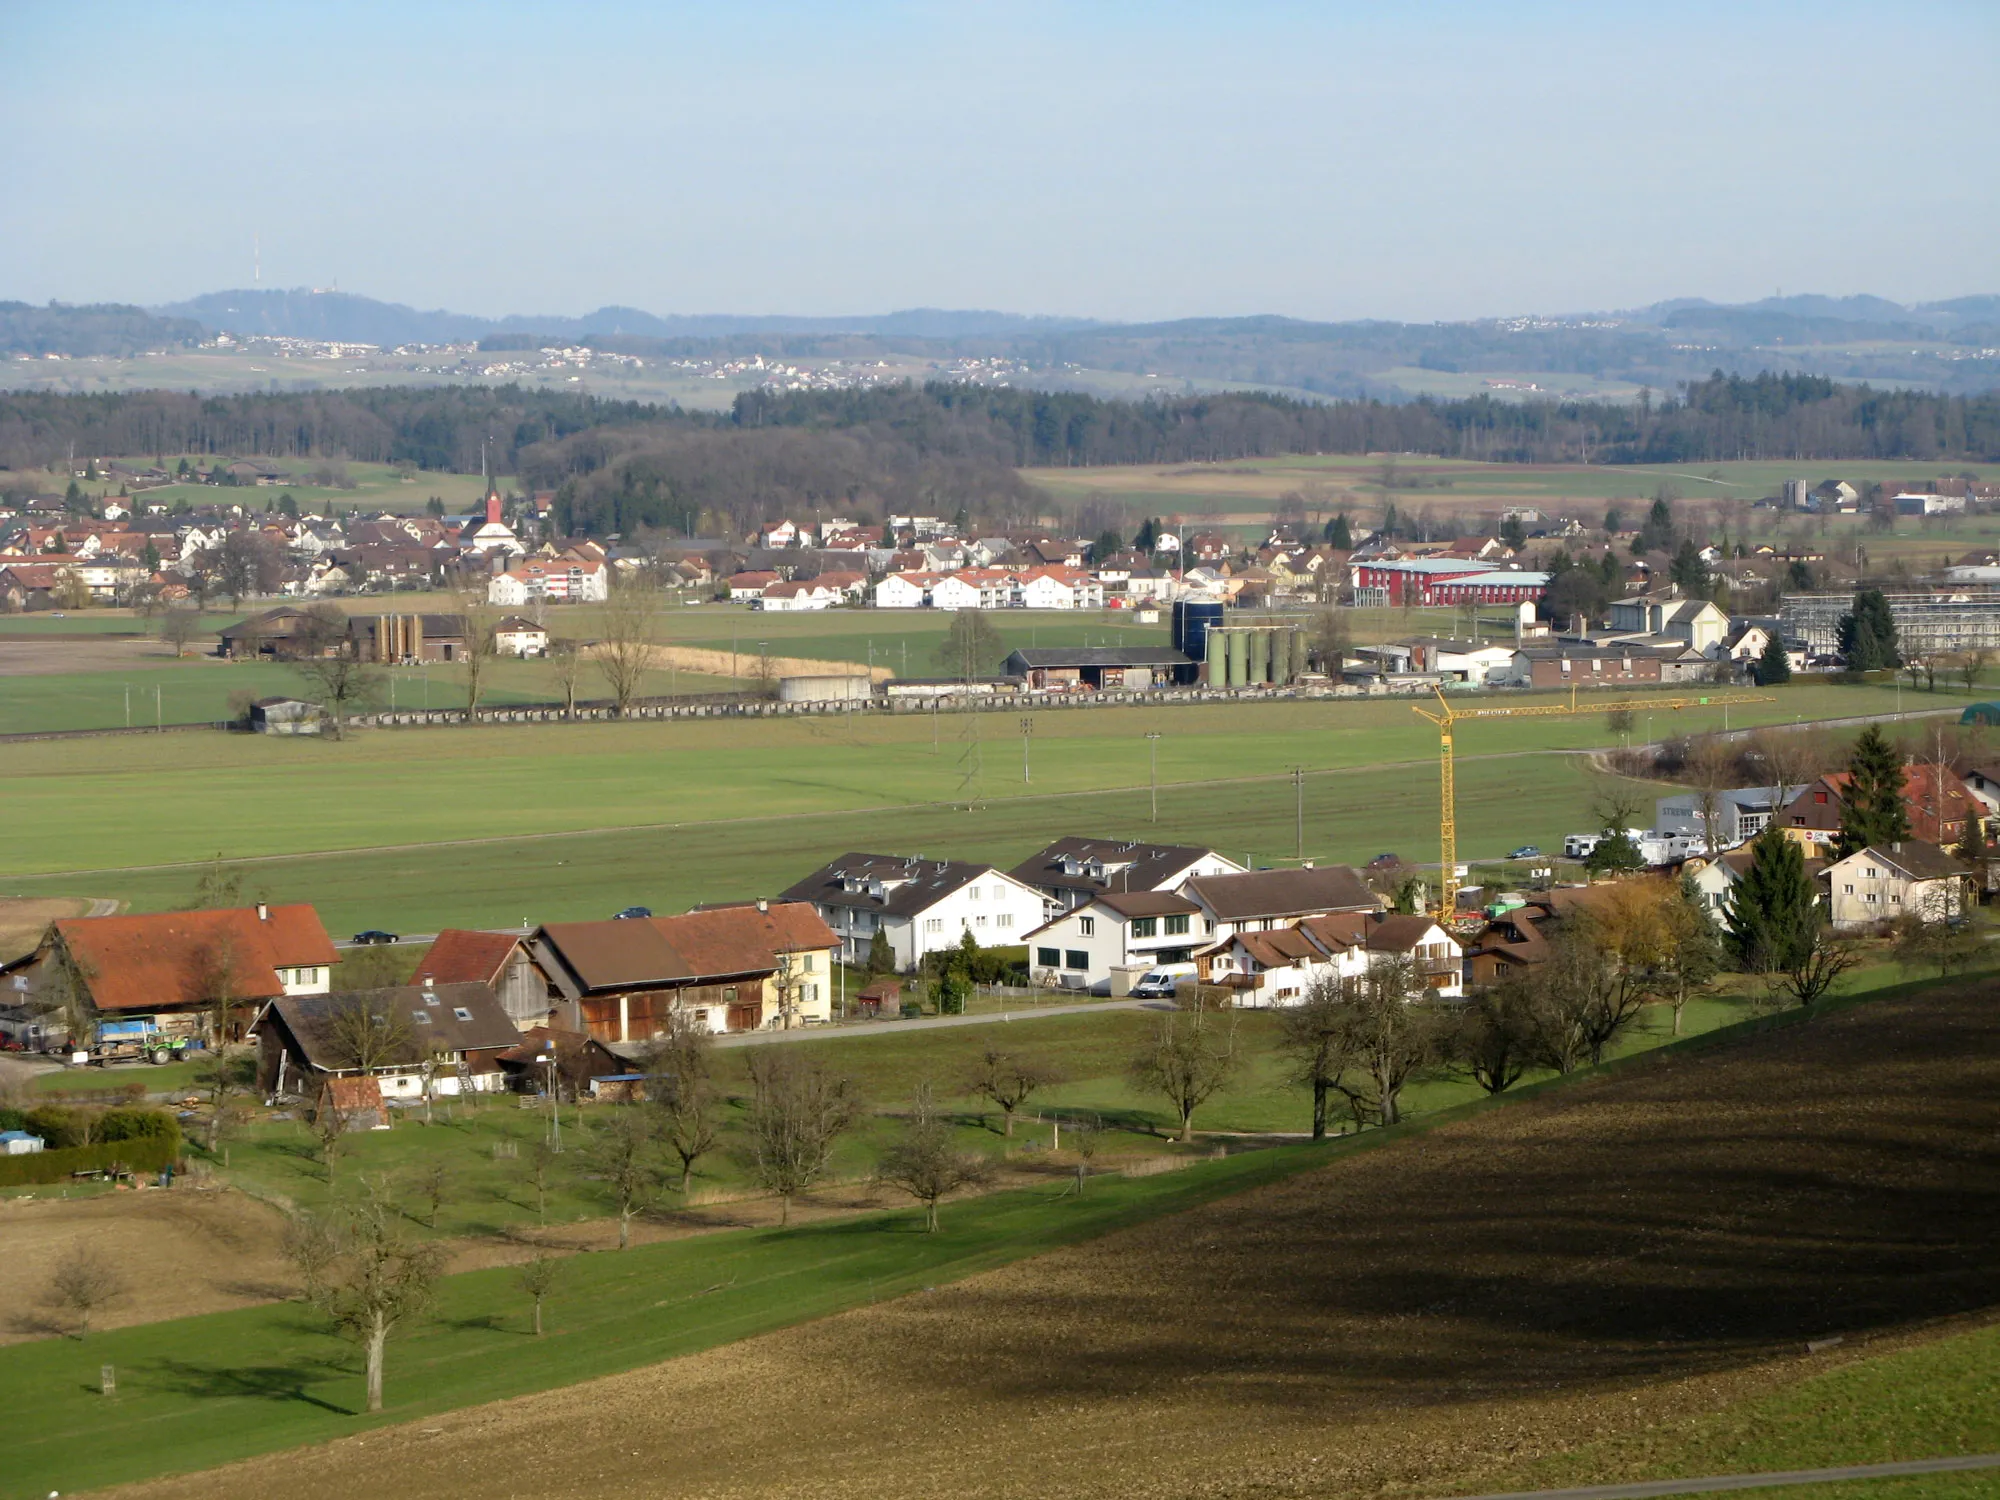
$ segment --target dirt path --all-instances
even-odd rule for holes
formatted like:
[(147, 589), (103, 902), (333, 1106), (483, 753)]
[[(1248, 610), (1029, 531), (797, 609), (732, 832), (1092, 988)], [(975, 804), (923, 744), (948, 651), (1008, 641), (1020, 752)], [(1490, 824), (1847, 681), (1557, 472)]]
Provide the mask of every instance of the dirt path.
[[(598, 1500), (657, 1493), (708, 1500), (893, 1500), (932, 1496), (1255, 1497), (1437, 1494), (1507, 1488), (1522, 1464), (1607, 1437), (1662, 1429), (2000, 1303), (2000, 1016), (1977, 985), (1957, 993), (1872, 1003), (1713, 1051), (1672, 1055), (1332, 1162), (1327, 1169), (959, 1283), (638, 1371), (119, 1493), (207, 1500), (282, 1494), (293, 1500), (398, 1492), (450, 1500), (495, 1494), (494, 1454), (508, 1455), (502, 1493)], [(1840, 1349), (1809, 1356), (1806, 1343), (1839, 1334)]]
[[(696, 647), (660, 645), (651, 648), (653, 670), (662, 670), (671, 667), (702, 674), (745, 679), (755, 676), (763, 660), (752, 641), (748, 648), (735, 653)], [(887, 680), (896, 674), (887, 667), (868, 668), (858, 663), (772, 655), (768, 660), (771, 673), (776, 677), (825, 675), (867, 677), (878, 682)]]

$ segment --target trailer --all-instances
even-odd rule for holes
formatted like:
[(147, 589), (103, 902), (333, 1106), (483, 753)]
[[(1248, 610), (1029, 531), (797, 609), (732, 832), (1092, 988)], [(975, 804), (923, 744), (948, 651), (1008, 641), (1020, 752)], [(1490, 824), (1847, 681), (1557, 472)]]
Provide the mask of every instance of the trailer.
[(157, 1066), (180, 1060), (192, 1041), (185, 1033), (171, 1033), (161, 1027), (157, 1016), (135, 1016), (98, 1022), (94, 1043), (86, 1050), (72, 1051), (71, 1062), (99, 1066), (115, 1062), (144, 1062)]

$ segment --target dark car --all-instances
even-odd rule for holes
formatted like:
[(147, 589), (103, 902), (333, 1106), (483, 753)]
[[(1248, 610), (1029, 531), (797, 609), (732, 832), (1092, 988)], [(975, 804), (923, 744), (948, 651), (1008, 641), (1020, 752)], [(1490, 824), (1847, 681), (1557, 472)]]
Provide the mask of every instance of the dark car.
[(1512, 860), (1519, 860), (1537, 858), (1542, 855), (1539, 847), (1531, 844), (1522, 846), (1511, 852), (1506, 858)]
[(1379, 870), (1392, 869), (1402, 864), (1399, 856), (1390, 852), (1384, 852), (1369, 861), (1365, 868), (1372, 870)]
[(653, 914), (652, 909), (642, 906), (632, 906), (624, 909), (615, 914), (614, 920), (651, 918)]
[(352, 943), (359, 946), (393, 944), (400, 941), (399, 934), (376, 929), (372, 929), (354, 933)]

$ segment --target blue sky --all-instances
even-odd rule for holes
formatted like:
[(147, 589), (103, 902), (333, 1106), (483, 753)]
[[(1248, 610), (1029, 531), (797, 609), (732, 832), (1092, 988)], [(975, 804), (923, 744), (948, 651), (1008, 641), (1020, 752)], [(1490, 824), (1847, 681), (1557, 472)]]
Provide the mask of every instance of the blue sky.
[(928, 4), (574, 5), (107, 3), (4, 0), (0, 19), (0, 298), (158, 302), (250, 282), (255, 235), (267, 286), (319, 285), (474, 313), (580, 312), (613, 301), (661, 312), (861, 312), (929, 305), (1136, 319), (1274, 312), (1313, 318), (1444, 318), (1621, 307), (1683, 294), (1744, 301), (1781, 289), (1925, 300), (2000, 288), (2000, 115), (1988, 98), (2000, 45), (2000, 3), (1932, 0), (1877, 5), (1533, 3)]

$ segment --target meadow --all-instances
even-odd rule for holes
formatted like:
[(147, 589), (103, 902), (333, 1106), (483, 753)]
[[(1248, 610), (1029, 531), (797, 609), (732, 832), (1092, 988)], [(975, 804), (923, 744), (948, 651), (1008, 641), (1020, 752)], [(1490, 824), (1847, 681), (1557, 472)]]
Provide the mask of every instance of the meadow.
[[(1360, 862), (1390, 849), (1415, 862), (1436, 859), (1436, 733), (1402, 702), (1376, 700), (1100, 709), (1033, 714), (1024, 783), (1019, 713), (508, 726), (358, 733), (346, 742), (212, 735), (126, 736), (0, 745), (0, 778), (11, 812), (8, 895), (113, 897), (145, 910), (185, 905), (202, 862), (219, 854), (240, 867), (248, 893), (317, 903), (334, 930), (504, 924), (605, 915), (633, 902), (671, 911), (706, 901), (770, 894), (848, 849), (883, 849), (1015, 864), (1062, 831), (1207, 844), (1255, 866), (1299, 857), (1294, 766), (1304, 768), (1304, 858)], [(1481, 723), (1461, 731), (1458, 776), (1462, 858), (1491, 859), (1526, 841), (1548, 848), (1587, 826), (1599, 777), (1581, 753), (1617, 742), (1601, 714)], [(1892, 712), (1892, 689), (1815, 683), (1776, 689), (1772, 703), (1639, 714), (1633, 737)]]
[[(1242, 1153), (1159, 1176), (1099, 1177), (1079, 1196), (1047, 1184), (946, 1205), (941, 1234), (918, 1234), (915, 1211), (698, 1237), (567, 1259), (540, 1341), (506, 1269), (448, 1277), (437, 1312), (391, 1343), (386, 1414), (360, 1417), (356, 1354), (290, 1301), (0, 1350), (0, 1391), (19, 1420), (0, 1494), (26, 1496), (175, 1472), (352, 1434), (354, 1441), (151, 1487), (154, 1498), (284, 1493), (308, 1500), (413, 1484), (439, 1496), (490, 1492), (499, 1451), (515, 1487), (609, 1497), (635, 1482), (692, 1490), (729, 1474), (729, 1495), (930, 1494), (974, 1452), (1013, 1455), (950, 1493), (1182, 1493), (1227, 1473), (1234, 1492), (1287, 1495), (1427, 1494), (1902, 1458), (2000, 1447), (1982, 1262), (1993, 1205), (1946, 1174), (1911, 1173), (1909, 1163), (1990, 1151), (1993, 1018), (1977, 983), (1901, 985), (1878, 999), (1746, 1023), (1580, 1075), (1328, 1144)], [(1846, 1346), (1804, 1362), (1803, 1341), (1831, 1333)], [(532, 1399), (453, 1418), (453, 1409), (534, 1391)], [(119, 1372), (115, 1401), (93, 1389), (104, 1363)], [(1965, 1495), (1941, 1479), (1908, 1495)]]

